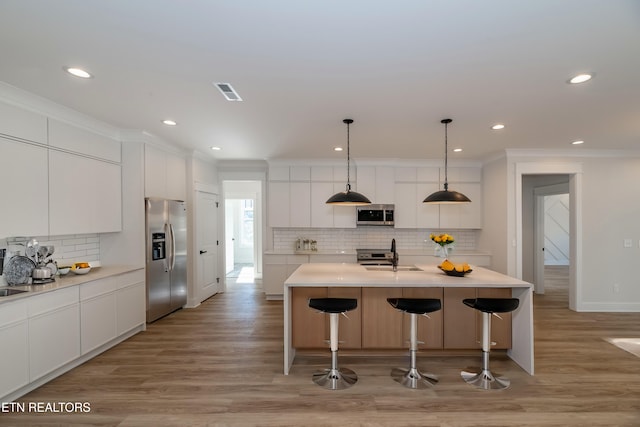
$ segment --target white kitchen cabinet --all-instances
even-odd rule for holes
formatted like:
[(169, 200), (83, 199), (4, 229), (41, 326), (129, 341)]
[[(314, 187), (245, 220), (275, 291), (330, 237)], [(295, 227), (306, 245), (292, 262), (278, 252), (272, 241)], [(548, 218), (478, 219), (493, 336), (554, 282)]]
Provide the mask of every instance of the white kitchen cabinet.
[(120, 142), (106, 136), (50, 118), (48, 122), (49, 126), (49, 146), (58, 148), (76, 153), (98, 158), (117, 163), (121, 163), (121, 144)]
[(284, 283), (289, 276), (301, 265), (309, 262), (309, 256), (298, 254), (294, 255), (276, 254), (265, 254), (263, 258), (263, 288), (267, 300), (282, 300), (284, 293)]
[(137, 271), (97, 280), (80, 285), (81, 351), (83, 355), (96, 349), (117, 337), (145, 323), (145, 279), (143, 270)]
[(375, 204), (395, 204), (394, 194), (395, 172), (394, 167), (386, 166), (358, 166), (356, 174), (357, 178), (357, 191), (365, 196)]
[(289, 182), (270, 181), (268, 184), (268, 222), (270, 227), (290, 227), (290, 186)]
[[(341, 206), (337, 205), (333, 207), (334, 228), (355, 228), (357, 215), (356, 214), (356, 206)], [(341, 191), (345, 191), (345, 182), (334, 182), (333, 189), (333, 194), (337, 193)]]
[(42, 144), (47, 144), (47, 120), (46, 116), (33, 112), (0, 101), (0, 134), (12, 137), (35, 142)]
[(455, 191), (462, 193), (470, 199), (471, 203), (444, 205), (440, 205), (440, 228), (447, 229), (478, 229), (482, 228), (482, 189), (480, 183), (461, 183), (457, 182), (449, 184), (449, 189)]
[(26, 385), (29, 381), (29, 365), (27, 309), (26, 302), (24, 300), (0, 304), (0, 343), (2, 343), (2, 359), (3, 363), (0, 363), (0, 399), (12, 392)]
[(113, 232), (122, 231), (122, 210), (121, 165), (102, 161), (73, 154), (49, 150), (49, 235)]
[(116, 277), (93, 281), (80, 285), (80, 310), (81, 332), (81, 354), (85, 354), (116, 337), (116, 298), (117, 284)]
[(116, 295), (116, 331), (117, 335), (121, 335), (141, 325), (144, 325), (146, 321), (146, 302), (145, 273), (143, 269), (137, 271), (118, 276), (118, 291)]
[(162, 198), (174, 200), (186, 200), (186, 162), (184, 158), (147, 144), (145, 146), (145, 169), (144, 173), (145, 179), (145, 197), (158, 198)]
[(304, 227), (310, 227), (311, 223), (311, 209), (310, 182), (290, 182), (290, 227), (295, 227), (299, 228)]
[(31, 297), (27, 301), (29, 320), (29, 351), (30, 381), (33, 381), (72, 361), (80, 356), (80, 315), (78, 286), (71, 287)]
[(438, 183), (418, 183), (400, 182), (395, 184), (395, 204), (394, 219), (396, 228), (439, 228), (440, 212), (438, 206), (423, 203), (424, 198), (433, 192), (438, 190)]
[(0, 137), (0, 180), (3, 184), (3, 193), (0, 208), (0, 238), (11, 237), (9, 236), (49, 235), (48, 221), (49, 209), (49, 198), (47, 182), (48, 159), (47, 148)]
[(320, 228), (329, 228), (334, 227), (334, 211), (336, 208), (332, 205), (327, 205), (325, 201), (335, 194), (333, 182), (311, 182), (310, 212), (311, 216), (311, 227)]

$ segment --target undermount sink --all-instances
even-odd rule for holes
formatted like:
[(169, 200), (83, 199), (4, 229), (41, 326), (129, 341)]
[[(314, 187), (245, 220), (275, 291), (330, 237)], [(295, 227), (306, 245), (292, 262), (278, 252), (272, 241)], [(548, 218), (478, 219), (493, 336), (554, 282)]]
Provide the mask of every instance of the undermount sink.
[[(365, 269), (369, 271), (393, 271), (393, 266), (387, 265), (377, 265), (375, 266), (365, 266)], [(397, 266), (397, 271), (423, 271), (423, 270), (415, 266)]]
[(0, 297), (2, 297), (14, 295), (26, 292), (29, 292), (25, 290), (14, 289), (10, 288), (2, 288), (4, 289), (0, 289)]

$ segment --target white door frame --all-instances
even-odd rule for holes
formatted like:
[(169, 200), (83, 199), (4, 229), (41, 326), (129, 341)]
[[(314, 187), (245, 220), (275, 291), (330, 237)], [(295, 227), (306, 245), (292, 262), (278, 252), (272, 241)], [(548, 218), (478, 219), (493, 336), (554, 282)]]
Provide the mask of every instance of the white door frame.
[(544, 294), (545, 290), (544, 285), (544, 277), (545, 259), (543, 251), (544, 247), (544, 235), (545, 215), (544, 208), (545, 196), (552, 195), (569, 193), (568, 184), (556, 184), (537, 187), (534, 190), (534, 280), (535, 292), (539, 294)]
[(570, 211), (570, 272), (569, 295), (569, 308), (575, 311), (580, 311), (582, 300), (581, 286), (582, 280), (582, 163), (550, 163), (543, 161), (532, 161), (530, 162), (515, 162), (515, 180), (514, 184), (515, 194), (515, 243), (516, 255), (514, 259), (515, 265), (516, 277), (522, 278), (523, 250), (522, 244), (523, 234), (522, 226), (523, 222), (522, 213), (522, 175), (563, 174), (569, 175)]

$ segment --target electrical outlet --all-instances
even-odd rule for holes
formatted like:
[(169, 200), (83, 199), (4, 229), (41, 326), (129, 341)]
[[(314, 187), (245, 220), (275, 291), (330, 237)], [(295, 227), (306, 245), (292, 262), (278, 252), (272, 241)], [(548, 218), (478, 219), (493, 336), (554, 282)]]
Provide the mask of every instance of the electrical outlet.
[(619, 283), (618, 285), (617, 283), (613, 285), (613, 293), (619, 293), (620, 289)]
[(623, 244), (625, 248), (632, 248), (633, 244), (632, 241), (633, 240), (629, 238), (625, 238)]

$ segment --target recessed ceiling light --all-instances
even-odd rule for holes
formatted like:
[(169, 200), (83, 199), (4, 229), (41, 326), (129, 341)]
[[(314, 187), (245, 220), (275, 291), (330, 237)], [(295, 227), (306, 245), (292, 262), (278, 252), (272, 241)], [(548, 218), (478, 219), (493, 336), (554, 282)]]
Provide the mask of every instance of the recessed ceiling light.
[(575, 145), (579, 145), (584, 143), (584, 141), (582, 140), (578, 140), (574, 141), (570, 144)]
[(163, 120), (162, 123), (168, 126), (176, 126), (177, 124), (178, 123), (172, 120), (168, 119), (167, 120)]
[(210, 149), (216, 151), (220, 151), (221, 149), (222, 148), (217, 146), (213, 146), (209, 148), (212, 148)]
[(571, 84), (576, 84), (583, 83), (590, 80), (594, 77), (594, 73), (583, 73), (578, 75), (577, 75), (572, 78), (567, 82)]
[(91, 74), (84, 70), (76, 67), (64, 67), (63, 69), (67, 72), (77, 77), (87, 79), (94, 77)]
[(464, 150), (461, 148), (455, 148), (454, 147), (453, 152), (461, 152)]
[(343, 151), (343, 148), (341, 147), (334, 147), (334, 151), (339, 152)]
[(492, 126), (491, 129), (496, 130), (500, 130), (505, 128), (505, 125), (503, 124), (496, 124)]

